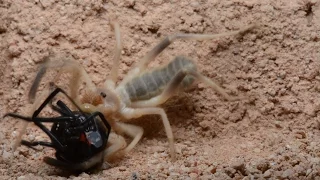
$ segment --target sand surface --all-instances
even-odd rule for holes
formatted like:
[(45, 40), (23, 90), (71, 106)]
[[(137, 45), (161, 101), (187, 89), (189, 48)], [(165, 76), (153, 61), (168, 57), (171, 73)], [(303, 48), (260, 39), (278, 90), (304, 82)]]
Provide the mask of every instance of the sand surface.
[[(47, 0), (32, 0), (24, 1), (0, 0), (0, 118), (7, 112), (14, 112), (28, 116), (30, 105), (27, 99), (29, 88), (43, 59), (53, 53), (57, 55), (65, 54), (73, 56), (85, 69), (95, 84), (102, 84), (111, 71), (115, 42), (114, 35), (108, 20), (116, 16), (121, 27), (123, 49), (121, 57), (119, 81), (121, 80), (131, 67), (162, 39), (168, 35), (179, 32), (188, 33), (209, 33), (214, 34), (232, 31), (254, 23), (261, 25), (242, 37), (229, 37), (205, 41), (176, 41), (151, 63), (149, 68), (168, 62), (178, 55), (187, 56), (195, 61), (200, 72), (219, 83), (230, 95), (246, 97), (242, 100), (233, 102), (226, 101), (211, 89), (201, 84), (187, 92), (181, 93), (163, 105), (172, 125), (178, 157), (177, 162), (171, 162), (168, 153), (168, 142), (160, 118), (156, 116), (150, 116), (130, 121), (145, 128), (144, 137), (132, 151), (124, 157), (110, 162), (111, 169), (106, 164), (99, 170), (90, 174), (71, 175), (61, 170), (48, 165), (42, 161), (44, 156), (54, 157), (54, 149), (39, 147), (35, 150), (20, 146), (13, 154), (12, 147), (21, 126), (21, 121), (11, 118), (0, 119), (0, 179), (195, 179), (319, 179), (320, 173), (320, 81), (320, 2), (316, 0), (232, 0), (228, 1), (210, 0), (138, 0), (112, 1), (66, 0), (61, 1)], [(34, 125), (30, 125), (23, 138), (29, 140), (37, 140), (45, 138), (45, 134)], [(45, 87), (43, 82), (40, 91)]]

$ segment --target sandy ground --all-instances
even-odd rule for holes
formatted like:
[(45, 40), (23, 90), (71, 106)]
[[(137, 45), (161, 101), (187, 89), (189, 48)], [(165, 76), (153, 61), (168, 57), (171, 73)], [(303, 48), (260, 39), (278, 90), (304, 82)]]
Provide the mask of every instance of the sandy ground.
[[(96, 84), (101, 84), (109, 74), (112, 63), (115, 41), (109, 22), (110, 17), (117, 17), (121, 27), (123, 47), (119, 81), (126, 74), (134, 62), (138, 61), (165, 36), (178, 32), (191, 33), (210, 33), (215, 34), (235, 30), (255, 22), (262, 25), (240, 38), (231, 37), (199, 42), (193, 41), (177, 41), (164, 51), (149, 67), (155, 67), (172, 59), (178, 55), (188, 56), (198, 64), (199, 71), (218, 82), (232, 95), (245, 96), (244, 100), (233, 102), (227, 102), (212, 90), (200, 84), (190, 91), (183, 93), (163, 105), (172, 125), (178, 156), (177, 162), (171, 162), (168, 153), (168, 143), (159, 116), (149, 116), (133, 121), (145, 129), (145, 135), (134, 150), (121, 159), (110, 162), (111, 168), (105, 167), (91, 174), (71, 175), (63, 171), (45, 164), (42, 160), (44, 156), (54, 156), (54, 151), (48, 148), (29, 149), (25, 147), (19, 147), (13, 155), (11, 147), (19, 131), (21, 121), (10, 118), (0, 120), (0, 179), (194, 179), (320, 179), (320, 121), (319, 117), (320, 103), (320, 75), (319, 71), (320, 59), (320, 3), (316, 0), (268, 0), (264, 1), (252, 0), (233, 0), (229, 1), (209, 0), (196, 1), (182, 0), (125, 0), (120, 3), (116, 0), (107, 1), (71, 0), (56, 1), (52, 0), (34, 0), (22, 1), (0, 0), (0, 118), (7, 112), (15, 112), (26, 115), (31, 105), (27, 102), (27, 94), (33, 79), (42, 60), (51, 53), (71, 55), (80, 62)], [(32, 140), (46, 136), (37, 127), (30, 125), (23, 139)]]

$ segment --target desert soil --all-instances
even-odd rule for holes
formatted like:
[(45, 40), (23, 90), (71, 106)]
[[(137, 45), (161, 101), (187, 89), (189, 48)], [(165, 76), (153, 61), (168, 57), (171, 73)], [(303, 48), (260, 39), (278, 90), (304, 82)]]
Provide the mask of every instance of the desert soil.
[[(54, 156), (54, 149), (38, 147), (35, 150), (20, 146), (14, 153), (12, 147), (21, 127), (21, 121), (13, 118), (1, 118), (0, 127), (0, 179), (195, 179), (320, 179), (320, 70), (320, 2), (316, 0), (232, 0), (228, 1), (210, 0), (195, 1), (183, 0), (138, 0), (112, 1), (66, 0), (61, 1), (47, 0), (30, 0), (24, 1), (0, 0), (0, 118), (8, 111), (28, 115), (31, 105), (26, 97), (39, 66), (45, 57), (64, 54), (73, 57), (83, 66), (95, 84), (101, 85), (110, 73), (114, 53), (115, 39), (108, 20), (116, 18), (120, 25), (123, 45), (120, 67), (120, 81), (131, 67), (162, 39), (168, 35), (179, 32), (186, 33), (215, 34), (237, 30), (251, 24), (260, 25), (242, 37), (227, 37), (205, 41), (177, 40), (151, 63), (149, 69), (168, 62), (178, 55), (187, 56), (195, 61), (200, 72), (219, 83), (231, 96), (243, 96), (242, 100), (231, 102), (226, 101), (217, 93), (200, 83), (192, 89), (173, 98), (162, 106), (167, 113), (172, 126), (178, 158), (175, 162), (171, 162), (168, 152), (168, 142), (160, 118), (156, 116), (148, 116), (129, 122), (142, 126), (145, 130), (144, 137), (132, 151), (124, 157), (105, 164), (96, 172), (74, 175), (48, 165), (42, 161), (44, 156)], [(29, 140), (37, 140), (46, 138), (45, 134), (32, 124), (22, 138)], [(41, 83), (40, 92), (45, 88), (45, 83)], [(63, 80), (60, 85), (67, 88)], [(50, 78), (46, 75), (44, 82)]]

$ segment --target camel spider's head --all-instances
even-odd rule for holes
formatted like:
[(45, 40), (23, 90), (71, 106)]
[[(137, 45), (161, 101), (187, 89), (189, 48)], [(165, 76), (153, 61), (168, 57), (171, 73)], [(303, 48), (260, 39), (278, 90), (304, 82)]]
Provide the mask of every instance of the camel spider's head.
[(117, 94), (112, 86), (106, 86), (98, 88), (95, 90), (90, 90), (85, 93), (82, 99), (82, 103), (89, 107), (90, 108), (91, 105), (96, 107), (106, 116), (110, 115), (116, 112), (120, 109), (120, 100)]
[(117, 112), (120, 108), (120, 100), (115, 91), (109, 89), (103, 88), (99, 88), (98, 90), (100, 97), (102, 101), (103, 110), (108, 112), (111, 113)]

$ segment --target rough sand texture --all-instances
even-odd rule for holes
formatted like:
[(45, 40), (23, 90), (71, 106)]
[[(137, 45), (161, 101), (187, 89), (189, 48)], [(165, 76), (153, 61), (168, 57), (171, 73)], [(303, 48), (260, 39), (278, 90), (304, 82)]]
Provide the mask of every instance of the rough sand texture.
[[(218, 82), (232, 95), (245, 96), (244, 100), (233, 102), (226, 102), (212, 90), (200, 84), (190, 91), (170, 100), (164, 106), (172, 125), (179, 160), (173, 163), (168, 156), (168, 142), (158, 116), (149, 116), (133, 121), (145, 128), (145, 136), (129, 155), (110, 163), (113, 168), (102, 167), (102, 169), (92, 174), (83, 173), (78, 176), (71, 175), (45, 164), (42, 160), (44, 156), (54, 156), (54, 150), (39, 147), (37, 151), (21, 146), (11, 157), (11, 148), (19, 129), (20, 121), (11, 118), (1, 119), (0, 126), (0, 179), (129, 179), (256, 179), (260, 178), (283, 179), (320, 179), (320, 121), (319, 117), (320, 103), (320, 75), (319, 71), (320, 59), (320, 3), (316, 0), (234, 0), (230, 1), (208, 0), (198, 1), (180, 0), (124, 0), (120, 4), (118, 0), (105, 1), (65, 0), (61, 1), (47, 0), (32, 0), (24, 1), (0, 0), (0, 118), (7, 112), (15, 112), (27, 115), (30, 105), (27, 100), (27, 94), (38, 67), (42, 60), (51, 53), (71, 55), (80, 62), (96, 84), (101, 84), (109, 74), (112, 63), (115, 41), (109, 22), (110, 17), (117, 17), (121, 27), (123, 47), (119, 81), (135, 63), (164, 37), (177, 32), (192, 33), (218, 33), (232, 31), (256, 22), (262, 25), (240, 38), (223, 38), (201, 42), (191, 41), (177, 41), (164, 51), (150, 66), (154, 67), (169, 61), (178, 55), (188, 56), (198, 64), (199, 71)], [(32, 140), (45, 137), (44, 133), (31, 124), (23, 139)]]

